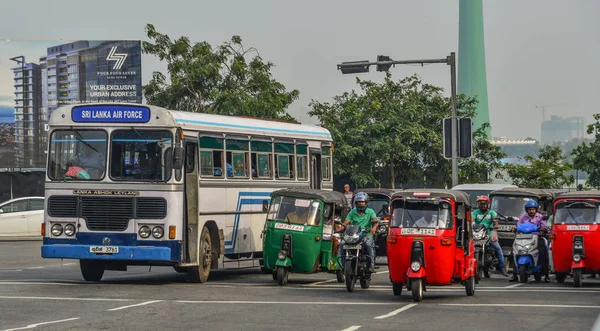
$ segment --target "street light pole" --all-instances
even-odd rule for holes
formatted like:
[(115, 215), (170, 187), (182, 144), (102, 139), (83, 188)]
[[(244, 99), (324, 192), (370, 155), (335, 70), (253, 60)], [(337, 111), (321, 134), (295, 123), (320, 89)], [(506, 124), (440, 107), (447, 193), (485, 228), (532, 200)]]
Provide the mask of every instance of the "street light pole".
[[(426, 64), (443, 63), (450, 65), (451, 73), (451, 98), (452, 138), (452, 155), (451, 159), (452, 165), (452, 187), (458, 185), (458, 127), (457, 123), (458, 119), (457, 113), (456, 84), (456, 59), (455, 52), (451, 52), (450, 56), (440, 59), (431, 59), (411, 60), (395, 61), (395, 60), (371, 62), (367, 61), (362, 61), (344, 62), (337, 65), (338, 70), (341, 70), (342, 74), (351, 74), (368, 72), (371, 65), (376, 65), (379, 71), (387, 71), (392, 65), (401, 64)], [(389, 57), (383, 56), (377, 56), (380, 58), (389, 59)]]

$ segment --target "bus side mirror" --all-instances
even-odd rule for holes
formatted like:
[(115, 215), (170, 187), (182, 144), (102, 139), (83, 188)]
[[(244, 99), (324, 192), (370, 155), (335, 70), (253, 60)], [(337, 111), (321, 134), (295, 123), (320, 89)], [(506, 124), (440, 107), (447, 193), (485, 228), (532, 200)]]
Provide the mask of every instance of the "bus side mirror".
[(183, 167), (184, 155), (184, 149), (181, 147), (176, 147), (174, 148), (173, 157), (173, 168), (177, 170), (179, 170)]
[(466, 216), (466, 209), (464, 204), (461, 204), (457, 206), (457, 213), (456, 217), (461, 220), (464, 220)]

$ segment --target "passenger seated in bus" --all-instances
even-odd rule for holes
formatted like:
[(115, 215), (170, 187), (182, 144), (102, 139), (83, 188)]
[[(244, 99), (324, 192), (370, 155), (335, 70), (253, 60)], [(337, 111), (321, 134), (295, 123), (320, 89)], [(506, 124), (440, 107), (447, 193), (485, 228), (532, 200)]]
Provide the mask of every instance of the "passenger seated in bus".
[(71, 162), (71, 164), (75, 164), (86, 170), (88, 172), (92, 179), (98, 179), (102, 177), (105, 171), (105, 164), (106, 160), (104, 154), (88, 144), (82, 144), (82, 149), (75, 157)]
[(234, 176), (237, 177), (247, 177), (246, 170), (242, 161), (240, 160), (238, 160), (235, 167)]

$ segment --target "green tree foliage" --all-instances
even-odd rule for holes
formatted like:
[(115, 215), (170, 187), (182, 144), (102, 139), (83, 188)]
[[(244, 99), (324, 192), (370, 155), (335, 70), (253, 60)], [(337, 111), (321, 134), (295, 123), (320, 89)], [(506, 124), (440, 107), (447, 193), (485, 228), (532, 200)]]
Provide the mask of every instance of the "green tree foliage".
[[(392, 188), (398, 182), (425, 181), (430, 185), (442, 186), (450, 181), (450, 162), (443, 158), (442, 149), (443, 142), (442, 131), (442, 119), (451, 115), (450, 99), (443, 96), (441, 88), (424, 83), (415, 75), (395, 82), (388, 72), (385, 79), (381, 84), (356, 78), (360, 93), (353, 90), (334, 97), (332, 103), (312, 101), (310, 115), (318, 118), (324, 127), (331, 131), (335, 143), (334, 156), (334, 168), (337, 175), (349, 176), (352, 181), (359, 186), (370, 184), (380, 184), (380, 174), (385, 171), (389, 175)], [(485, 140), (483, 128), (474, 133), (475, 142), (474, 146), (475, 158), (461, 162), (460, 175), (468, 182), (486, 182), (485, 172), (496, 168), (503, 154), (498, 147), (490, 144)], [(459, 113), (465, 116), (473, 116), (476, 100), (460, 95), (458, 99)]]
[(522, 187), (535, 188), (558, 189), (573, 184), (574, 180), (572, 173), (571, 175), (572, 165), (566, 162), (560, 147), (547, 145), (541, 148), (537, 156), (526, 155), (523, 159), (529, 164), (525, 165), (510, 164), (506, 166), (507, 174), (513, 179), (513, 184)]
[(255, 48), (245, 49), (240, 36), (233, 36), (231, 40), (215, 47), (206, 42), (191, 43), (187, 36), (172, 41), (168, 35), (159, 33), (152, 24), (148, 24), (145, 29), (150, 42), (143, 41), (143, 52), (155, 56), (162, 61), (166, 62), (169, 79), (162, 72), (154, 72), (149, 83), (142, 88), (148, 104), (176, 110), (226, 115), (247, 116), (295, 121), (286, 111), (287, 107), (299, 97), (299, 90), (287, 91), (284, 85), (272, 78), (271, 68), (275, 65), (270, 62), (264, 62)]
[(586, 186), (592, 187), (600, 190), (600, 114), (595, 114), (594, 118), (596, 122), (587, 126), (587, 134), (594, 134), (594, 140), (588, 143), (584, 142), (573, 150), (572, 154), (574, 157), (573, 162), (575, 168), (586, 172), (589, 176), (586, 182)]

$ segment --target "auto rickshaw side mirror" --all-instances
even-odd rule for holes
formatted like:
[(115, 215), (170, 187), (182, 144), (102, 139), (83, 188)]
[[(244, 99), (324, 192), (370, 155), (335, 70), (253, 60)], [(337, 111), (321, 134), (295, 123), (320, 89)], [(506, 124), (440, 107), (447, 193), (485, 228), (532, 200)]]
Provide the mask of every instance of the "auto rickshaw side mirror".
[(263, 200), (262, 204), (262, 208), (263, 212), (268, 212), (269, 204), (268, 200)]
[(457, 219), (464, 220), (466, 217), (466, 208), (464, 204), (459, 204), (461, 205), (457, 205), (457, 216), (456, 214)]

